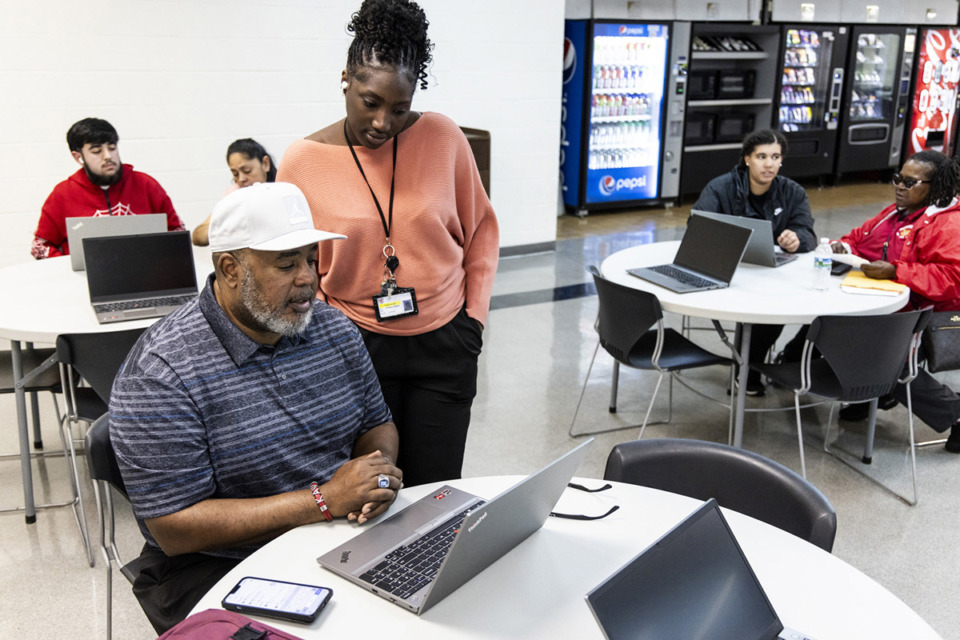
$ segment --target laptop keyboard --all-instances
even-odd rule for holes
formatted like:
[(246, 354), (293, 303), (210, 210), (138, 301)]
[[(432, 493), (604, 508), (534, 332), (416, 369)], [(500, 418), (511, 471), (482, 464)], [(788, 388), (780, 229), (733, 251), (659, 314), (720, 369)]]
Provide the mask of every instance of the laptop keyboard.
[(379, 564), (359, 577), (364, 581), (399, 598), (407, 598), (432, 582), (467, 514), (485, 503), (481, 501), (446, 521), (408, 545), (399, 547), (387, 554)]
[(651, 270), (674, 279), (675, 280), (684, 284), (696, 287), (706, 287), (715, 285), (717, 283), (692, 274), (668, 264), (650, 267)]
[(197, 294), (189, 294), (180, 296), (168, 296), (164, 297), (111, 303), (101, 303), (94, 306), (98, 313), (130, 310), (151, 308), (161, 306), (179, 306), (188, 302), (194, 298)]

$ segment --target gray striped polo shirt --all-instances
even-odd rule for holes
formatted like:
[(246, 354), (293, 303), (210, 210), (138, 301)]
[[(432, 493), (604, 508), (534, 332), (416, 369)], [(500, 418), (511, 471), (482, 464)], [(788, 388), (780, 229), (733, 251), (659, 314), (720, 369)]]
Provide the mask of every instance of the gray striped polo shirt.
[[(392, 419), (359, 331), (341, 312), (317, 300), (308, 329), (293, 338), (283, 337), (276, 346), (260, 345), (248, 337), (226, 316), (214, 297), (212, 274), (199, 297), (155, 324), (142, 337), (130, 353), (113, 386), (110, 404), (111, 436), (126, 487), (142, 530), (149, 543), (156, 544), (142, 520), (177, 512), (207, 498), (254, 498), (308, 487), (312, 480), (325, 481), (348, 459), (359, 435)], [(221, 554), (243, 557), (252, 549), (232, 549)]]

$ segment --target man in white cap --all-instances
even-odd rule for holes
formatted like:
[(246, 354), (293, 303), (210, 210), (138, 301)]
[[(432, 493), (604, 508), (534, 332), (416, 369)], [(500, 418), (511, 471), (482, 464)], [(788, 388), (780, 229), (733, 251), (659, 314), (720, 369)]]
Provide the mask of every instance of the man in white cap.
[(159, 634), (183, 619), (212, 585), (260, 545), (298, 525), (345, 517), (362, 523), (383, 513), (396, 497), (403, 475), (395, 465), (398, 435), (358, 329), (340, 312), (318, 300), (317, 242), (345, 237), (314, 229), (307, 201), (295, 185), (280, 182), (257, 184), (230, 194), (214, 207), (209, 232), (215, 270), (199, 297), (155, 324), (133, 348), (115, 382), (110, 402), (111, 438), (138, 524), (147, 542), (139, 558), (133, 591)]

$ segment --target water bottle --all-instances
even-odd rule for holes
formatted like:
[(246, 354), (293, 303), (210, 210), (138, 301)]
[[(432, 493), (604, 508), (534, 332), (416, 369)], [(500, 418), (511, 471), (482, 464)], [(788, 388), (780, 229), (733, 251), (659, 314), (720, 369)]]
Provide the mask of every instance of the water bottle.
[(832, 266), (832, 250), (830, 246), (830, 242), (828, 238), (821, 238), (819, 243), (814, 252), (814, 266), (813, 289), (817, 291), (824, 291), (828, 289), (829, 282)]

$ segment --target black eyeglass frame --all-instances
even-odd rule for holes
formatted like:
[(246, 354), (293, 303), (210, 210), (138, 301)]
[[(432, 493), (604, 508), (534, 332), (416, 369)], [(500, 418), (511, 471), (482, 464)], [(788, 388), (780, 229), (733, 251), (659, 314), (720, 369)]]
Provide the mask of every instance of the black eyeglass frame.
[(932, 180), (924, 180), (904, 177), (899, 173), (892, 175), (891, 184), (895, 186), (901, 185), (906, 189), (911, 189), (918, 184), (927, 183), (932, 183)]

